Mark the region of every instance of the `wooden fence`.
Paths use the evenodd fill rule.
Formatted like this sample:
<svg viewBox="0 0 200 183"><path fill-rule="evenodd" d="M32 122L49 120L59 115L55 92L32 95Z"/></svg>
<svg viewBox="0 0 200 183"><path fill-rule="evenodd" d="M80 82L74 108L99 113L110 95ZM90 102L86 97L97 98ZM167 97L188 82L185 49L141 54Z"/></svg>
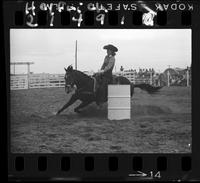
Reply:
<svg viewBox="0 0 200 183"><path fill-rule="evenodd" d="M24 75L26 74L22 75L11 75L10 78L10 89L12 90L27 89L28 89L28 75Z"/></svg>
<svg viewBox="0 0 200 183"><path fill-rule="evenodd" d="M41 88L60 87L64 87L65 83L64 76L64 74L49 74L43 73L41 74L34 74L26 75L28 74L12 75L10 77L10 89L13 90L26 89L37 88ZM143 83L151 83L149 79L143 78L145 79L135 79L134 83L136 84Z"/></svg>
<svg viewBox="0 0 200 183"><path fill-rule="evenodd" d="M32 74L28 75L26 74L23 74L19 75L11 75L10 78L10 89L13 90L25 89L36 88L41 88L58 87L64 87L65 83L64 78L64 74Z"/></svg>
<svg viewBox="0 0 200 183"><path fill-rule="evenodd" d="M64 76L64 74L32 74L31 76L30 74L29 81L29 88L41 88L58 87L64 87L65 83Z"/></svg>

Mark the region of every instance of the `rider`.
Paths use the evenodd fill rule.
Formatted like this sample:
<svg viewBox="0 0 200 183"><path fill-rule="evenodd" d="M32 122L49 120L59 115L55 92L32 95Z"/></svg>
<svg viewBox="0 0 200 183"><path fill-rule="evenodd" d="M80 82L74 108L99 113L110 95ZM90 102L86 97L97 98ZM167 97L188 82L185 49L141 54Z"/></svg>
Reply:
<svg viewBox="0 0 200 183"><path fill-rule="evenodd" d="M99 70L97 80L100 80L100 84L101 83L98 89L97 88L96 98L96 102L99 106L99 104L105 102L107 99L107 86L112 83L112 71L114 67L115 61L115 57L116 53L114 53L118 51L118 49L116 47L110 44L107 45L102 48L107 50L107 54L104 59L104 62L102 66L100 72Z"/></svg>

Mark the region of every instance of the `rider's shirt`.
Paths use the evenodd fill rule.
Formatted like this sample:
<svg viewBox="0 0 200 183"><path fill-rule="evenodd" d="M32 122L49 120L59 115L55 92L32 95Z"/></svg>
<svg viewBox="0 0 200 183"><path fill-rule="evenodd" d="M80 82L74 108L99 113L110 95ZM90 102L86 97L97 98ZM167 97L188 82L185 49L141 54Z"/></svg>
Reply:
<svg viewBox="0 0 200 183"><path fill-rule="evenodd" d="M101 68L101 70L104 70L104 74L105 76L110 78L111 77L112 79L112 71L114 67L115 61L115 57L111 55L109 56L107 55L104 60L104 62Z"/></svg>

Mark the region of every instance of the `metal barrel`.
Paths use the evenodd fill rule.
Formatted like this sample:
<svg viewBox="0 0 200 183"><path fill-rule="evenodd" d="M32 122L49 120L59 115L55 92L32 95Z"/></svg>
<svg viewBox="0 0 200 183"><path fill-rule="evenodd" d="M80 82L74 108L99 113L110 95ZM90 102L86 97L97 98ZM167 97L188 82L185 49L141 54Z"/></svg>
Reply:
<svg viewBox="0 0 200 183"><path fill-rule="evenodd" d="M131 102L130 89L130 85L108 85L108 119L111 120L116 120L131 119Z"/></svg>

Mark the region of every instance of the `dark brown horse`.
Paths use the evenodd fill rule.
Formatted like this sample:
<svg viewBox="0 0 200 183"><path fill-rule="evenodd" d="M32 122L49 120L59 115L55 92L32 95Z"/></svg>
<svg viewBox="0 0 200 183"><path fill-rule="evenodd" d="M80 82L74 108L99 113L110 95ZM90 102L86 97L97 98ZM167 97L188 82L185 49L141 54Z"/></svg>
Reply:
<svg viewBox="0 0 200 183"><path fill-rule="evenodd" d="M74 109L75 112L79 113L81 108L83 108L93 102L96 102L96 97L94 88L95 84L95 80L94 78L87 75L80 71L76 70L74 70L72 66L70 66L64 71L66 71L65 78L65 89L66 93L70 93L75 87L75 92L71 97L69 101L56 113L57 115L78 100L81 100L82 102L79 106ZM113 83L111 84L130 84L131 86L131 97L133 94L135 86L136 87L146 91L151 94L155 93L162 87L155 87L148 84L139 84L135 85L130 82L127 78L120 76L114 76L113 79Z"/></svg>

